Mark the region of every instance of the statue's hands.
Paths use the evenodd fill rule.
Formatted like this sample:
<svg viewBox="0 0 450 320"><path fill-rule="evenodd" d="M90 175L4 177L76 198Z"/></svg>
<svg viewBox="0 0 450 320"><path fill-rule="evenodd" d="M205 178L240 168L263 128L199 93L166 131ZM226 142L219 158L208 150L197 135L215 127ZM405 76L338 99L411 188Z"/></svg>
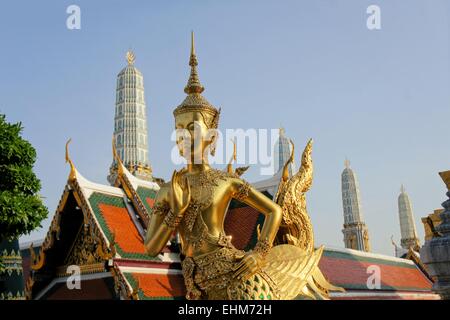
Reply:
<svg viewBox="0 0 450 320"><path fill-rule="evenodd" d="M171 183L171 187L169 190L169 204L171 209L173 213L179 216L183 215L190 203L191 195L189 183L186 177L182 178L181 173L175 170L173 173Z"/></svg>
<svg viewBox="0 0 450 320"><path fill-rule="evenodd" d="M245 280L249 278L257 272L259 268L263 265L264 260L262 256L258 252L252 251L247 253L244 257L240 262L234 269L234 277L241 280Z"/></svg>

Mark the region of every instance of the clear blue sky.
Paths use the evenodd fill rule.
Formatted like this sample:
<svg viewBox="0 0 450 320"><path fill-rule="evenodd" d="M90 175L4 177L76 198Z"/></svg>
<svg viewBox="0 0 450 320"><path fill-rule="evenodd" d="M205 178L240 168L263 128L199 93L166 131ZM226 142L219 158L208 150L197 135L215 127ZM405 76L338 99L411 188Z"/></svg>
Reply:
<svg viewBox="0 0 450 320"><path fill-rule="evenodd" d="M221 128L277 128L281 122L300 150L310 137L314 138L315 181L308 197L308 205L316 234L316 242L343 247L340 180L345 158L349 158L359 178L365 219L369 229L373 251L392 255L390 236L400 237L397 208L397 199L401 183L405 185L412 200L418 232L423 241L423 227L419 219L440 206L445 197L445 188L437 173L450 168L448 141L448 120L450 116L450 63L449 41L450 3L445 0L423 1L349 0L303 1L71 1L10 1L0 4L0 36L2 49L0 55L0 110L11 122L22 121L25 127L24 136L37 148L38 158L35 169L43 185L42 194L52 217L63 190L70 169L64 162L64 143L72 137L71 155L80 172L90 180L105 183L111 159L110 143L113 127L116 75L125 65L124 53L131 47L136 53L136 66L144 73L148 114L150 158L156 176L168 179L174 167L169 160L173 143L170 139L173 123L172 111L183 99L188 70L189 32L195 29L200 75L209 101L222 108ZM366 7L374 3L381 7L382 30L369 31L366 26ZM67 30L66 25L66 7L74 3L81 7L81 30ZM258 167L254 165L246 175L248 181L260 180ZM43 237L48 226L47 220L42 231L33 234L30 238Z"/></svg>

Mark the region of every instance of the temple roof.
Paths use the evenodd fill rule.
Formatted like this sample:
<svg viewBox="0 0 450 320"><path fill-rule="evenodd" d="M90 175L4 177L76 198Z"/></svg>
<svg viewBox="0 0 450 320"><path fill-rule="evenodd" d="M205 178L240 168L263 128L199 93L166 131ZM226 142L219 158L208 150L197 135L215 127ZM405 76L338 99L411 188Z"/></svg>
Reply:
<svg viewBox="0 0 450 320"><path fill-rule="evenodd" d="M145 260L154 259L146 254L141 233L136 224L132 219L130 213L131 209L126 204L124 198L110 195L98 192L94 192L89 198L89 202L99 224L109 243L114 241L118 256L134 259L143 259Z"/></svg>
<svg viewBox="0 0 450 320"><path fill-rule="evenodd" d="M380 291L415 292L431 292L432 282L420 269L412 260L354 250L340 248L326 247L319 265L323 273L334 285L341 286L347 289L360 290L369 290L367 283L370 272L368 273L369 267L378 267L380 271L380 287L375 289Z"/></svg>

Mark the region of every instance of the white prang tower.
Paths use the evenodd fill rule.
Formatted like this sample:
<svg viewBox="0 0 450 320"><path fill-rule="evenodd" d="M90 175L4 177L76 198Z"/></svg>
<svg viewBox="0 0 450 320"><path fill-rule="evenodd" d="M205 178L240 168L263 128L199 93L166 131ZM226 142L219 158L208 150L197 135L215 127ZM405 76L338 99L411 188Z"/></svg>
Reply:
<svg viewBox="0 0 450 320"><path fill-rule="evenodd" d="M135 57L133 52L128 51L126 55L128 64L125 68L121 70L117 77L116 101L114 123L114 136L117 153L128 170L136 177L149 181L153 180L152 175L152 170L148 158L148 141L147 128L146 107L144 93L143 75L134 65ZM117 165L113 159L108 178L109 183L114 185L117 177Z"/></svg>
<svg viewBox="0 0 450 320"><path fill-rule="evenodd" d="M398 208L400 225L401 235L401 247L407 250L411 248L416 251L420 250L420 245L416 230L411 202L408 195L405 190L404 186L402 184L401 188L401 192L398 198Z"/></svg>
<svg viewBox="0 0 450 320"><path fill-rule="evenodd" d="M343 230L345 247L351 249L370 252L370 247L368 229L363 220L359 187L356 175L350 167L350 163L347 159L345 162L345 168L342 173L341 179L342 187L342 194L344 217L344 228Z"/></svg>

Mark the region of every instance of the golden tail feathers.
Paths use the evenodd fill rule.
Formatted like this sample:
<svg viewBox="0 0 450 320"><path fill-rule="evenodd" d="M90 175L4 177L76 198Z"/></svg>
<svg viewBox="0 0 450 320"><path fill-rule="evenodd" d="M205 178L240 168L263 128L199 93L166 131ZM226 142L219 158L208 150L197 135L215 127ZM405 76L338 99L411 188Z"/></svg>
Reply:
<svg viewBox="0 0 450 320"><path fill-rule="evenodd" d="M327 300L329 291L343 291L343 289L332 285L326 280L318 266L323 250L323 246L316 250L311 254L293 245L279 245L272 248L267 257L265 266L262 268L277 285L278 294L280 298L285 300L296 299L310 299Z"/></svg>

